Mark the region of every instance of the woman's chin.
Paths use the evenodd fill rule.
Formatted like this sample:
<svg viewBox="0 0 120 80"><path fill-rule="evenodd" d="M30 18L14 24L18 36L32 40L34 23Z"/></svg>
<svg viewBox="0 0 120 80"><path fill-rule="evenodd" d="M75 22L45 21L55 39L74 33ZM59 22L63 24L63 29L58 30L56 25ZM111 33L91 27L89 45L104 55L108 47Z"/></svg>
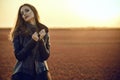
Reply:
<svg viewBox="0 0 120 80"><path fill-rule="evenodd" d="M26 17L25 22L31 22L33 20L31 18L27 18Z"/></svg>
<svg viewBox="0 0 120 80"><path fill-rule="evenodd" d="M25 19L25 22L29 22L30 20L29 19Z"/></svg>

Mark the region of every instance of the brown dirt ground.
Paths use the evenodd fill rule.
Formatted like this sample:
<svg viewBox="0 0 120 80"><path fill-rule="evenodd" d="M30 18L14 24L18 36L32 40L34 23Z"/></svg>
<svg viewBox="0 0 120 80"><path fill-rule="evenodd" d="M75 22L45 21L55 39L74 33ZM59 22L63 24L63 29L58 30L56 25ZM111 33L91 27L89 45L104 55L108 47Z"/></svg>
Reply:
<svg viewBox="0 0 120 80"><path fill-rule="evenodd" d="M51 51L51 55L49 59L48 58L48 63L49 67L53 80L120 80L120 63L119 65L120 57L120 29L50 29L50 33ZM0 29L0 80L10 80L10 77L12 73L13 68L15 64L15 59L13 51L12 43L8 40L8 36L10 31L10 29Z"/></svg>

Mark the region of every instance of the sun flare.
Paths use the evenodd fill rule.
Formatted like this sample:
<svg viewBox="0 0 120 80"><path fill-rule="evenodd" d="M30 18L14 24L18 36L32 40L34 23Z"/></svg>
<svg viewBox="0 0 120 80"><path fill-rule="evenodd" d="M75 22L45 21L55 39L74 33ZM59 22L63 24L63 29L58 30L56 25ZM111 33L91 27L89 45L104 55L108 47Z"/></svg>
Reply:
<svg viewBox="0 0 120 80"><path fill-rule="evenodd" d="M93 0L86 0L82 1L78 0L70 0L66 3L68 3L69 11L71 11L73 14L78 16L78 18L81 18L90 22L93 22L97 24L97 22L102 24L108 22L106 23L110 23L110 22L115 20L115 19L118 15L119 12L117 11L119 11L117 7L118 6L113 5L112 2L109 1L109 5L107 1L101 0L102 1L98 0L97 1Z"/></svg>

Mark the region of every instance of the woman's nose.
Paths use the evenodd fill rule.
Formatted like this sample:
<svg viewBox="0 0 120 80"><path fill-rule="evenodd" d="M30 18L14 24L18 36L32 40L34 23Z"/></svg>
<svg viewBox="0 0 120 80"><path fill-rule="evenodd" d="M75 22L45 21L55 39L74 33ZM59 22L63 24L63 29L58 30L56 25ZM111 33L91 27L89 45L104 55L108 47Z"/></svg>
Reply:
<svg viewBox="0 0 120 80"><path fill-rule="evenodd" d="M26 16L26 13L22 14L25 16Z"/></svg>

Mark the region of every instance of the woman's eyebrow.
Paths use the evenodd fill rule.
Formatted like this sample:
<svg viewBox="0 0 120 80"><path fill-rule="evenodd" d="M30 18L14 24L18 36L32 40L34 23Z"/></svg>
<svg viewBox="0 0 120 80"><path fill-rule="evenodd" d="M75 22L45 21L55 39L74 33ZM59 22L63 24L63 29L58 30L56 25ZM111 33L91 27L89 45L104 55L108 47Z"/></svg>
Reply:
<svg viewBox="0 0 120 80"><path fill-rule="evenodd" d="M25 9L25 11L29 11L29 9Z"/></svg>

